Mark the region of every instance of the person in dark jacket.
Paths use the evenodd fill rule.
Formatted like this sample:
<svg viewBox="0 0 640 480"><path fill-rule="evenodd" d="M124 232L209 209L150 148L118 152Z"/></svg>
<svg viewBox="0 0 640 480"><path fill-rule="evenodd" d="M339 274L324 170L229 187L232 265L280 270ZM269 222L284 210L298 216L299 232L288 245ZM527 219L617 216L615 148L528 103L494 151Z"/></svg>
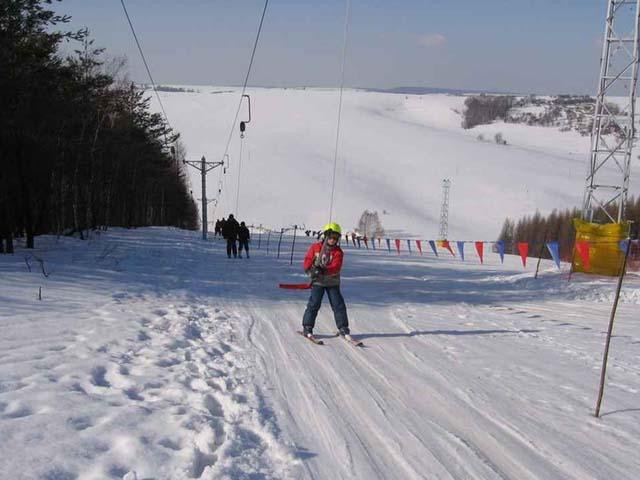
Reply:
<svg viewBox="0 0 640 480"><path fill-rule="evenodd" d="M343 252L338 244L341 236L341 227L336 223L331 223L324 226L323 233L325 238L323 242L314 243L308 250L304 260L303 267L306 273L310 275L311 281L311 294L303 318L303 335L313 338L313 330L315 322L323 297L326 291L332 308L336 325L340 334L347 337L350 333L346 305L340 290L340 273L343 261Z"/></svg>
<svg viewBox="0 0 640 480"><path fill-rule="evenodd" d="M243 247L246 253L246 259L250 258L249 255L249 248L250 234L249 230L246 226L244 220L240 225L238 232L238 240L239 242L238 255L241 259Z"/></svg>
<svg viewBox="0 0 640 480"><path fill-rule="evenodd" d="M231 254L233 254L234 258L237 258L237 247L236 243L238 236L238 231L240 227L238 223L234 218L233 214L230 214L224 224L222 228L222 234L223 238L227 241L227 252L228 258L231 258Z"/></svg>

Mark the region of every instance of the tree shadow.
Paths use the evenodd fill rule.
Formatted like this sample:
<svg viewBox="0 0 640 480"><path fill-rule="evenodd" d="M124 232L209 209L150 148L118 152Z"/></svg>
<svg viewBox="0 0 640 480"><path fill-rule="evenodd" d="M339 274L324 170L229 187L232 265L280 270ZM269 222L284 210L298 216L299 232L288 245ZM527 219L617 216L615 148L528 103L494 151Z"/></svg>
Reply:
<svg viewBox="0 0 640 480"><path fill-rule="evenodd" d="M600 417L603 417L616 414L634 412L640 412L640 408L628 408L626 409L622 409L616 410L602 414L601 413Z"/></svg>
<svg viewBox="0 0 640 480"><path fill-rule="evenodd" d="M316 457L317 455L316 453L312 452L307 449L303 447L297 447L297 450L292 453L299 459L303 460L307 460Z"/></svg>
<svg viewBox="0 0 640 480"><path fill-rule="evenodd" d="M372 338L407 338L428 335L451 335L455 336L476 335L508 334L531 333L536 333L541 331L537 329L505 330L507 329L489 329L487 330L417 330L404 333L400 332L384 333L360 333L354 336L355 339L362 340Z"/></svg>

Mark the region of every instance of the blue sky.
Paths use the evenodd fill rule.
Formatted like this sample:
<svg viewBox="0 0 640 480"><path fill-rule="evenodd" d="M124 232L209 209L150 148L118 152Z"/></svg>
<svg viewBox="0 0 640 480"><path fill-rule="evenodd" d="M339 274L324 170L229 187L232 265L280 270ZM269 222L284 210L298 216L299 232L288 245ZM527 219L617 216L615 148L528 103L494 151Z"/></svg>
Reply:
<svg viewBox="0 0 640 480"><path fill-rule="evenodd" d="M595 93L606 0L353 0L346 70L346 85L368 87L423 86L495 90L528 93ZM242 83L264 0L127 0L127 5L157 83L236 85ZM267 14L250 84L275 86L304 85L334 86L339 84L344 8L344 1L271 0ZM55 9L73 16L72 27L88 26L97 45L105 47L110 55L128 57L130 75L133 80L144 82L146 77L119 0L63 0Z"/></svg>

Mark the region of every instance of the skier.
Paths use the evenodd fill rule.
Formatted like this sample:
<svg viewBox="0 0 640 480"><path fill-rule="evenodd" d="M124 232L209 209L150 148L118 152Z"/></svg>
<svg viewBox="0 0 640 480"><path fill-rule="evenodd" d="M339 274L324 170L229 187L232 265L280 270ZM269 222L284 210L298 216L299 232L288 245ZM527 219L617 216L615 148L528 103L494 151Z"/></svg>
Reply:
<svg viewBox="0 0 640 480"><path fill-rule="evenodd" d="M233 253L234 258L237 258L237 247L236 243L238 235L238 231L240 227L238 223L234 218L233 214L229 214L228 219L224 223L222 230L222 236L226 239L227 243L227 252L228 258L231 258L231 254Z"/></svg>
<svg viewBox="0 0 640 480"><path fill-rule="evenodd" d="M238 255L241 259L243 247L246 253L246 259L250 258L249 255L249 248L250 234L249 230L246 226L244 220L240 225L238 232L239 247L238 250Z"/></svg>
<svg viewBox="0 0 640 480"><path fill-rule="evenodd" d="M336 223L329 223L323 228L324 241L314 243L307 251L303 265L305 272L311 276L311 294L303 318L303 335L314 341L313 330L318 312L325 292L327 293L334 315L335 322L340 335L350 339L346 305L340 290L340 272L343 261L343 252L339 245L342 232L340 225Z"/></svg>

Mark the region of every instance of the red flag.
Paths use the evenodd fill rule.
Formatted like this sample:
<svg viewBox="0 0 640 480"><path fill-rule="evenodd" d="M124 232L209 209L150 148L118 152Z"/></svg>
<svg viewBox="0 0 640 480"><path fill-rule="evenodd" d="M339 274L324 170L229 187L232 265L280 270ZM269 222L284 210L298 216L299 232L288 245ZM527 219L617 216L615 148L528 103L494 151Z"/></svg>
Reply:
<svg viewBox="0 0 640 480"><path fill-rule="evenodd" d="M381 243L381 239L379 236L378 241L378 245L380 248Z"/></svg>
<svg viewBox="0 0 640 480"><path fill-rule="evenodd" d="M422 255L421 240L417 240L415 241L418 249L421 255Z"/></svg>
<svg viewBox="0 0 640 480"><path fill-rule="evenodd" d="M522 259L523 267L526 267L526 261L528 254L529 245L528 242L519 242L518 245L518 250Z"/></svg>
<svg viewBox="0 0 640 480"><path fill-rule="evenodd" d="M400 239L395 239L395 243L398 254L399 256L400 252Z"/></svg>
<svg viewBox="0 0 640 480"><path fill-rule="evenodd" d="M368 244L368 239L365 235L365 237L363 237L363 240L367 249L369 249Z"/></svg>
<svg viewBox="0 0 640 480"><path fill-rule="evenodd" d="M576 241L576 248L579 254L586 271L590 268L590 255L589 246L590 246L588 241Z"/></svg>
<svg viewBox="0 0 640 480"><path fill-rule="evenodd" d="M443 240L439 243L441 247L447 249L455 258L455 253L454 253L448 240Z"/></svg>
<svg viewBox="0 0 640 480"><path fill-rule="evenodd" d="M484 246L483 242L478 241L476 242L475 243L475 247L480 260L481 264L483 264L483 246Z"/></svg>

